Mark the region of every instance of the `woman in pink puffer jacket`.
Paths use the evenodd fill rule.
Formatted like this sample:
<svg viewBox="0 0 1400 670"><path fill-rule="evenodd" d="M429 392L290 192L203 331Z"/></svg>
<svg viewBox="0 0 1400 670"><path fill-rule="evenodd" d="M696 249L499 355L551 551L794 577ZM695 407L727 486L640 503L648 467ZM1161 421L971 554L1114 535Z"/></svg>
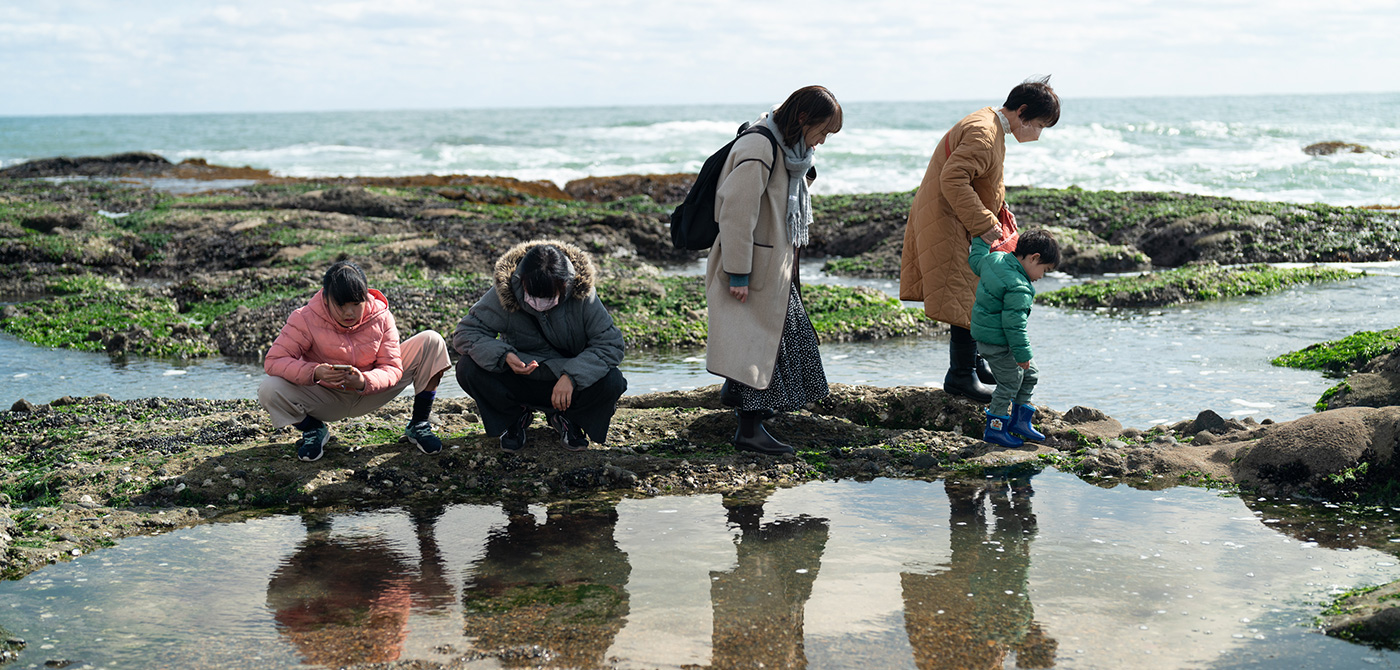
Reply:
<svg viewBox="0 0 1400 670"><path fill-rule="evenodd" d="M441 374L451 366L444 338L434 331L425 331L401 342L385 295L368 287L363 272L351 262L337 262L325 274L322 288L307 304L292 313L263 360L267 376L260 385L258 399L271 416L277 429L291 424L303 432L296 445L299 459L312 462L320 458L330 434L325 422L364 415L388 403L411 383L415 390L413 414L405 436L426 454L439 453L442 441L433 433L428 420Z"/></svg>

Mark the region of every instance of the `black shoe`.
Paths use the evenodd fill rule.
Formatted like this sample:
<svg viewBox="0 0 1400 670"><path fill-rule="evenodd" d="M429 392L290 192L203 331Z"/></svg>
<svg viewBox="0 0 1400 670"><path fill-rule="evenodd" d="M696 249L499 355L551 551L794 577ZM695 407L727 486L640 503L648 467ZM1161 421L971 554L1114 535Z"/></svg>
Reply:
<svg viewBox="0 0 1400 670"><path fill-rule="evenodd" d="M985 385L995 386L996 382L995 377L987 361L980 354L976 354L976 371L978 380Z"/></svg>
<svg viewBox="0 0 1400 670"><path fill-rule="evenodd" d="M995 387L989 387L981 383L976 374L973 370L948 370L943 385L944 392L965 397L980 403L989 403Z"/></svg>
<svg viewBox="0 0 1400 670"><path fill-rule="evenodd" d="M943 384L945 392L966 397L980 403L990 402L993 388L985 385L979 378L976 344L968 329L952 326L950 333L949 351L950 355L950 365Z"/></svg>
<svg viewBox="0 0 1400 670"><path fill-rule="evenodd" d="M586 450L589 444L588 438L579 427L572 423L561 413L553 413L549 418L549 423L559 432L561 445L564 449L575 452Z"/></svg>
<svg viewBox="0 0 1400 670"><path fill-rule="evenodd" d="M302 436L297 443L297 454L300 461L313 462L320 459L324 452L323 448L329 437L328 425L322 423L319 427L302 432Z"/></svg>
<svg viewBox="0 0 1400 670"><path fill-rule="evenodd" d="M533 421L533 411L524 410L514 423L500 437L501 448L506 452L513 453L523 449L526 444L526 430Z"/></svg>
<svg viewBox="0 0 1400 670"><path fill-rule="evenodd" d="M755 419L752 437L744 437L741 418L741 426L736 432L733 439L733 444L736 450L772 455L794 454L795 450L790 446L779 441L766 431L762 423Z"/></svg>

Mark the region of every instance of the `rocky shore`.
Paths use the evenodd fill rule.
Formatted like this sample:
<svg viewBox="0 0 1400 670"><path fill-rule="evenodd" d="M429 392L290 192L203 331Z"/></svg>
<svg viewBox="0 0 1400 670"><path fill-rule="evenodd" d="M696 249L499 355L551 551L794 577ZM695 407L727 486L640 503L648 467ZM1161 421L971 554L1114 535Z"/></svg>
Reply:
<svg viewBox="0 0 1400 670"><path fill-rule="evenodd" d="M355 509L431 502L500 502L740 491L835 478L927 478L1021 472L1052 466L1097 483L1153 488L1187 484L1366 505L1393 504L1394 450L1400 435L1400 407L1345 406L1285 423L1231 421L1207 411L1190 421L1141 432L1091 408L1040 409L1045 444L1002 450L979 440L983 407L935 389L835 385L828 400L769 421L770 430L799 449L796 458L735 453L729 443L735 419L719 406L716 388L625 397L607 445L567 454L540 420L530 429L528 449L508 455L484 435L470 399L439 400L433 419L448 448L431 458L399 439L410 410L405 398L370 416L334 424L326 458L311 464L295 460L290 431L275 431L255 402L152 398L119 402L100 395L39 404L21 401L0 414L0 574L14 579L49 563L110 546L116 539L241 515L310 508ZM595 252L603 269L602 294L633 347L695 345L704 339L700 279L662 270L700 257L671 247L666 218L684 176L618 178L565 186L466 176L295 180L238 168L129 156L39 161L0 171L0 292L17 302L0 313L0 327L32 341L126 355L258 357L288 314L315 290L317 270L342 257L359 261L389 297L402 330L446 330L487 287L483 277L499 252L525 239L556 236ZM1055 226L1067 244L1067 271L1089 274L1206 263L1388 260L1400 246L1400 214L1165 194L1013 189L1008 196L1024 227ZM827 257L830 272L889 277L896 273L910 193L818 197L811 254ZM875 291L809 286L803 288L820 335L825 341L935 333L942 327ZM138 186L151 178L251 181L234 188L179 196ZM1389 551L1386 535L1345 540ZM1400 374L1400 365L1381 361L1371 375ZM88 179L53 182L42 177L78 175Z"/></svg>

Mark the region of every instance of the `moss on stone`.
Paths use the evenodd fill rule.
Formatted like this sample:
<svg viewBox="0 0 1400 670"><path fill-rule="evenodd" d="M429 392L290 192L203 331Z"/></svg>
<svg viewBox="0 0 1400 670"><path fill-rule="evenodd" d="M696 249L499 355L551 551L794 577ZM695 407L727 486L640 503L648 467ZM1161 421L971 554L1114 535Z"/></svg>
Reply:
<svg viewBox="0 0 1400 670"><path fill-rule="evenodd" d="M1040 304L1086 309L1105 307L1121 308L1152 307L1275 292L1300 284L1351 279L1363 274L1341 269L1317 266L1296 268L1280 268L1259 264L1242 267L1194 266L1085 283L1040 294L1036 299Z"/></svg>
<svg viewBox="0 0 1400 670"><path fill-rule="evenodd" d="M1381 331L1360 331L1338 340L1318 343L1278 356L1271 361L1273 365L1278 366L1321 371L1330 376L1341 377L1356 371L1371 359L1393 350L1400 345L1400 327ZM1335 394L1334 388L1328 394ZM1324 399L1331 396L1324 394Z"/></svg>

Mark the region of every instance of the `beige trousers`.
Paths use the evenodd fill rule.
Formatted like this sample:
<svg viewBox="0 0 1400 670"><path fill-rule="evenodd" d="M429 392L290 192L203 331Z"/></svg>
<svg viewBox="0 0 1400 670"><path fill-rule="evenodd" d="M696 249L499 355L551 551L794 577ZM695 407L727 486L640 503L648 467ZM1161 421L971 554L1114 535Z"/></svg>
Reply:
<svg viewBox="0 0 1400 670"><path fill-rule="evenodd" d="M355 391L333 389L317 384L302 386L277 376L269 375L264 378L258 390L259 403L269 412L276 429L297 423L309 415L326 422L365 415L391 401L411 384L417 391L430 384L437 375L451 368L446 344L442 336L434 331L424 331L402 341L400 347L404 370L401 380L390 389L370 395L361 395Z"/></svg>

